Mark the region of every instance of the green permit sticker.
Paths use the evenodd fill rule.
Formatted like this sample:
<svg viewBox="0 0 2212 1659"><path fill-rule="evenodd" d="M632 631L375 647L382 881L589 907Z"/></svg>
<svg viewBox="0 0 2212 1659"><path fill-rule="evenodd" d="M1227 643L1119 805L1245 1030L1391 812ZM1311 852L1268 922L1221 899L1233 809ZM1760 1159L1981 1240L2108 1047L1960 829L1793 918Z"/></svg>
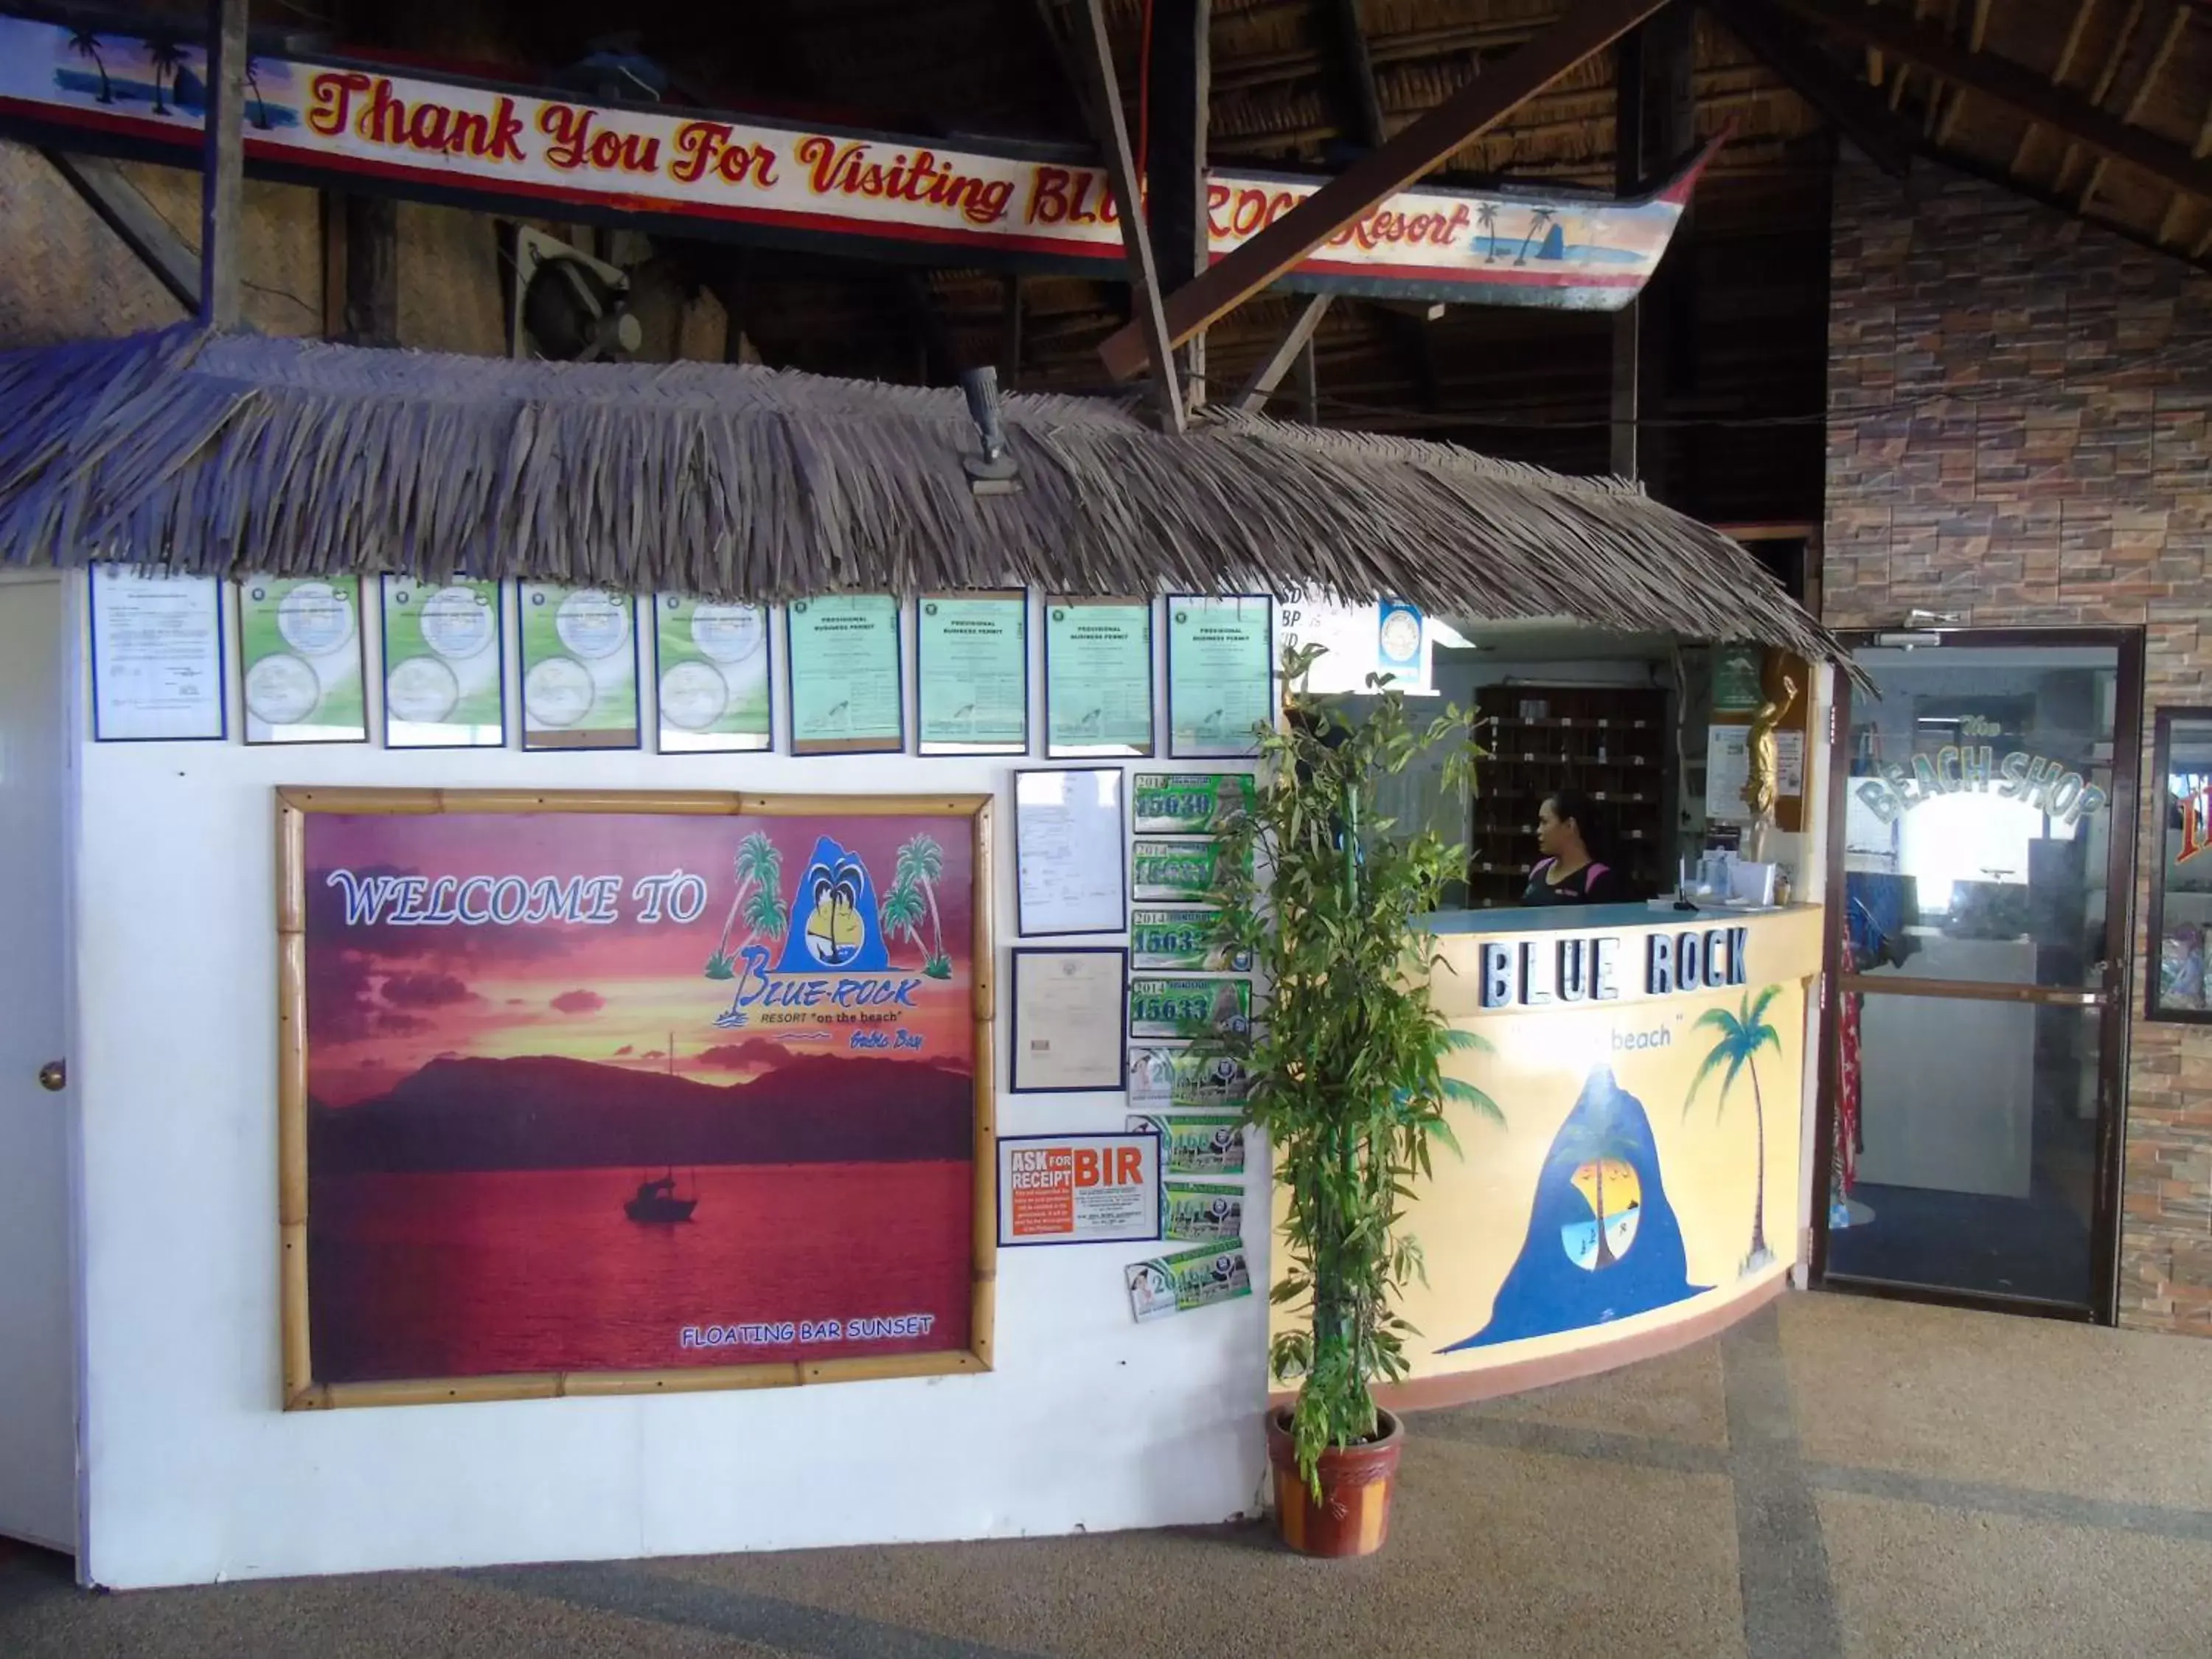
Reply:
<svg viewBox="0 0 2212 1659"><path fill-rule="evenodd" d="M1170 1175L1241 1175L1246 1171L1245 1145L1243 1120L1228 1115L1128 1115L1124 1126L1127 1132L1158 1133L1162 1140L1164 1173Z"/></svg>
<svg viewBox="0 0 2212 1659"><path fill-rule="evenodd" d="M1129 1052L1127 1089L1130 1107L1148 1112L1186 1109L1216 1109L1240 1105L1249 1096L1251 1079L1243 1062L1233 1056L1177 1045L1153 1043L1133 1046Z"/></svg>
<svg viewBox="0 0 2212 1659"><path fill-rule="evenodd" d="M1198 1037L1240 1035L1249 1030L1251 1021L1251 983L1244 978L1135 978L1130 981L1128 1035L1133 1037Z"/></svg>
<svg viewBox="0 0 2212 1659"><path fill-rule="evenodd" d="M1251 1295L1250 1271L1241 1240L1230 1240L1131 1264L1124 1271L1133 1316L1139 1323L1150 1322Z"/></svg>
<svg viewBox="0 0 2212 1659"><path fill-rule="evenodd" d="M1221 866L1219 844L1210 840L1151 840L1139 838L1132 842L1132 898L1138 902L1180 902L1202 901L1216 888Z"/></svg>
<svg viewBox="0 0 2212 1659"><path fill-rule="evenodd" d="M1255 781L1250 773L1170 773L1141 772L1135 775L1133 791L1133 830L1136 834L1202 834L1218 830L1231 816L1250 811L1255 804Z"/></svg>
<svg viewBox="0 0 2212 1659"><path fill-rule="evenodd" d="M1240 1186L1196 1182L1170 1182L1164 1184L1164 1237L1173 1241L1217 1241L1241 1239L1243 1192Z"/></svg>
<svg viewBox="0 0 2212 1659"><path fill-rule="evenodd" d="M1249 971L1253 957L1249 950L1232 950L1213 941L1222 913L1215 908L1176 909L1135 909L1131 917L1131 966L1139 970Z"/></svg>

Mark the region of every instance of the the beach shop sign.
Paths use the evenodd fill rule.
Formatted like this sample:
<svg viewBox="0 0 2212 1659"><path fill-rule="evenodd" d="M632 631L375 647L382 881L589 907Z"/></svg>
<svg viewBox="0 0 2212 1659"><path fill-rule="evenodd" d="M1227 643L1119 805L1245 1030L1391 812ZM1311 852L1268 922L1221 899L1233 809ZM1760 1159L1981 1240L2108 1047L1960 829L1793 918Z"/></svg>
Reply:
<svg viewBox="0 0 2212 1659"><path fill-rule="evenodd" d="M1480 952L1480 1006L1484 1008L1536 1007L1658 997L1746 986L1749 976L1747 927L1735 926L1653 933L1633 941L1616 934L1581 934L1484 943Z"/></svg>
<svg viewBox="0 0 2212 1659"><path fill-rule="evenodd" d="M2000 761L1992 744L1944 744L1930 753L1914 753L1908 767L1894 762L1879 765L1875 775L1854 784L1856 796L1883 823L1893 823L1927 801L1960 794L1979 794L2021 803L2068 828L2104 809L2110 802L2106 791L2087 781L2081 772L2057 759L2021 750L2008 750Z"/></svg>
<svg viewBox="0 0 2212 1659"><path fill-rule="evenodd" d="M1111 275L1121 269L1123 240L1103 172L1077 155L970 140L956 146L895 135L795 127L738 114L605 105L347 63L256 56L243 112L248 168L338 190L363 175L515 214L543 214L561 204L643 219L680 218L691 235L860 243L854 252L908 258L917 243L1048 268ZM1492 304L1618 309L1644 284L1672 237L1705 156L1658 192L1631 202L1541 191L1483 193L1425 189L1398 192L1345 227L1284 279L1290 289L1366 288ZM125 155L170 152L179 164L197 165L205 103L206 53L169 35L85 30L0 14L0 131L36 143ZM1212 252L1217 258L1279 220L1325 181L1222 172L1208 175L1206 209Z"/></svg>

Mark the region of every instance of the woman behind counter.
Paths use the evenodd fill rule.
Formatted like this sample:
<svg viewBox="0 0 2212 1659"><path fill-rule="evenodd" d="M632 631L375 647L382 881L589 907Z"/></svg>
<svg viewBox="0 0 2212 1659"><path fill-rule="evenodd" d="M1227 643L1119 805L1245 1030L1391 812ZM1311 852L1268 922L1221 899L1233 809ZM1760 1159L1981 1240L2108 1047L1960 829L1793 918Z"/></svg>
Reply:
<svg viewBox="0 0 2212 1659"><path fill-rule="evenodd" d="M1577 791L1562 789L1547 797L1540 806L1537 822L1537 842L1541 858L1533 868L1520 902L1525 906L1623 902L1632 897L1620 875L1595 857L1590 844L1595 820L1589 801Z"/></svg>

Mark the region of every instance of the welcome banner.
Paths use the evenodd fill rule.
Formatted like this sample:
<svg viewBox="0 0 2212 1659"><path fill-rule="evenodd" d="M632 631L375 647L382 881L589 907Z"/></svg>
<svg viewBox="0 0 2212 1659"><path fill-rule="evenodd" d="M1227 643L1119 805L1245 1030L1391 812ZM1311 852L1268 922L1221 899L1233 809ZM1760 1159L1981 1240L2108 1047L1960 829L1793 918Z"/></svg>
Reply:
<svg viewBox="0 0 2212 1659"><path fill-rule="evenodd" d="M371 64L258 57L249 61L245 144L249 172L325 188L372 189L525 216L620 221L678 235L818 246L871 257L919 258L1118 276L1121 235L1103 172L1072 154L1015 143L946 143L861 131L802 128L736 114L590 103L471 81L392 73ZM1401 192L1339 233L1283 280L1285 289L1393 294L1456 302L1607 310L1624 307L1647 281L1669 241L1709 149L1659 192L1631 202L1561 192L1417 190ZM0 133L47 145L198 166L206 99L206 52L170 33L106 32L0 15ZM1322 180L1224 171L1211 174L1207 198L1212 258L1223 257L1313 193Z"/></svg>

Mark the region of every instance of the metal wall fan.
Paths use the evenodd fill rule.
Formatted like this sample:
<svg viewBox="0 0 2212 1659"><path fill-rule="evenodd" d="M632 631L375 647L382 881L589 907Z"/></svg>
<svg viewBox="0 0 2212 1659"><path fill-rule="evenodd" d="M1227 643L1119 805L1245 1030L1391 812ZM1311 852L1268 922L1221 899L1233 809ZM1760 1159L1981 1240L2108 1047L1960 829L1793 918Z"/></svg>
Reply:
<svg viewBox="0 0 2212 1659"><path fill-rule="evenodd" d="M584 362L618 360L639 349L643 337L640 321L629 311L629 281L621 270L585 254L556 238L525 228L516 229L513 303L512 356L520 359Z"/></svg>

